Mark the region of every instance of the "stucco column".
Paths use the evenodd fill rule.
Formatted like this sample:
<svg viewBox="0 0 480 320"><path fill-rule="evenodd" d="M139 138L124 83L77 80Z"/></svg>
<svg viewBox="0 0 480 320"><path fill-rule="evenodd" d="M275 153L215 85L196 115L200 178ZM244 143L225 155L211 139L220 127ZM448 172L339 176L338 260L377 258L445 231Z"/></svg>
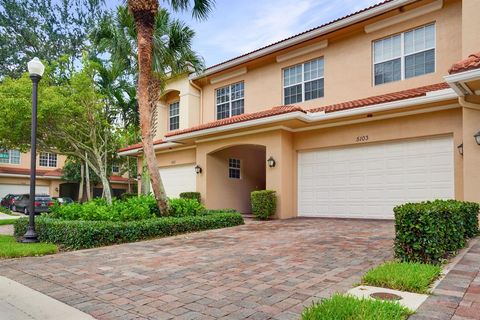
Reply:
<svg viewBox="0 0 480 320"><path fill-rule="evenodd" d="M293 149L293 138L291 132L281 131L276 135L271 144L267 145L266 152L267 159L271 156L276 160L276 164L274 168L267 167L266 172L266 189L275 190L277 193L277 210L274 218L283 219L295 217L294 206L295 193L294 180L294 157L295 153Z"/></svg>
<svg viewBox="0 0 480 320"><path fill-rule="evenodd" d="M476 133L480 130L480 105L476 105L479 109L474 109L469 107L465 107L465 103L460 103L464 105L463 110L463 168L464 190L464 200L469 201L480 202L480 191L479 187L480 177L480 146L475 142L474 135Z"/></svg>
<svg viewBox="0 0 480 320"><path fill-rule="evenodd" d="M480 37L480 25L478 22L480 10L480 1L476 0L462 0L462 57L464 58L471 54L479 51Z"/></svg>
<svg viewBox="0 0 480 320"><path fill-rule="evenodd" d="M187 92L180 95L179 111L180 117L180 129L188 128L199 124L199 120L200 98L199 94L194 92Z"/></svg>

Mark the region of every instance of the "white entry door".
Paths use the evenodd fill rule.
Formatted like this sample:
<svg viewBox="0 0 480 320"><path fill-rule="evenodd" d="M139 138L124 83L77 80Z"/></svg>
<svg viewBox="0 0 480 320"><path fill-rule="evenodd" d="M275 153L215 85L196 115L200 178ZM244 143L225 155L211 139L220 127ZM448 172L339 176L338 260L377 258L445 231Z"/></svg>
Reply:
<svg viewBox="0 0 480 320"><path fill-rule="evenodd" d="M189 192L196 191L196 175L193 163L186 165L180 165L160 168L160 173L165 189L166 193L169 198L178 198L181 192Z"/></svg>
<svg viewBox="0 0 480 320"><path fill-rule="evenodd" d="M381 143L364 144L360 146L324 149L298 153L298 216L369 218L393 218L393 207L402 203L438 199L454 198L454 149L452 136Z"/></svg>
<svg viewBox="0 0 480 320"><path fill-rule="evenodd" d="M0 187L0 198L2 198L8 194L26 194L30 192L30 188L29 185L9 184L1 184ZM49 194L49 187L47 186L36 186L36 194Z"/></svg>

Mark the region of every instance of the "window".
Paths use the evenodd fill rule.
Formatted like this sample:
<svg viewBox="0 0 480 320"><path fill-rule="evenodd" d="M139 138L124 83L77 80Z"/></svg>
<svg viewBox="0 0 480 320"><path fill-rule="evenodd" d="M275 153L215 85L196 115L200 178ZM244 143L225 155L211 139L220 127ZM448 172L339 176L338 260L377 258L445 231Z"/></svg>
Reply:
<svg viewBox="0 0 480 320"><path fill-rule="evenodd" d="M284 103L287 105L314 99L319 98L324 96L324 59L321 58L290 67L283 70Z"/></svg>
<svg viewBox="0 0 480 320"><path fill-rule="evenodd" d="M112 173L118 174L119 172L120 174L120 166L115 164L112 164Z"/></svg>
<svg viewBox="0 0 480 320"><path fill-rule="evenodd" d="M175 102L169 105L169 130L175 130L179 129L179 102Z"/></svg>
<svg viewBox="0 0 480 320"><path fill-rule="evenodd" d="M435 24L431 24L373 42L374 70L374 84L377 85L409 78L425 74L431 73L435 71Z"/></svg>
<svg viewBox="0 0 480 320"><path fill-rule="evenodd" d="M56 167L57 165L57 154L51 153L40 153L39 161L39 165L43 167Z"/></svg>
<svg viewBox="0 0 480 320"><path fill-rule="evenodd" d="M239 82L234 84L223 87L216 90L216 97L217 119L218 120L242 114L244 113L244 82Z"/></svg>
<svg viewBox="0 0 480 320"><path fill-rule="evenodd" d="M239 159L234 159L230 158L229 161L229 178L234 179L240 179L241 175L241 171L240 170L241 168Z"/></svg>
<svg viewBox="0 0 480 320"><path fill-rule="evenodd" d="M9 164L20 164L20 151L16 150L7 150L4 149L0 150L0 163Z"/></svg>

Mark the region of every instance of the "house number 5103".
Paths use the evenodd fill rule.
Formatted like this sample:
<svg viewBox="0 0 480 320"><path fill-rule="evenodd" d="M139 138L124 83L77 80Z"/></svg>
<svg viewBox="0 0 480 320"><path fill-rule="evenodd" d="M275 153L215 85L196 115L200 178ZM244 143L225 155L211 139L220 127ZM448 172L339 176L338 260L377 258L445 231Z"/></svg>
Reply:
<svg viewBox="0 0 480 320"><path fill-rule="evenodd" d="M365 142L369 140L369 139L368 135L365 135L361 136L357 136L356 138L356 142Z"/></svg>

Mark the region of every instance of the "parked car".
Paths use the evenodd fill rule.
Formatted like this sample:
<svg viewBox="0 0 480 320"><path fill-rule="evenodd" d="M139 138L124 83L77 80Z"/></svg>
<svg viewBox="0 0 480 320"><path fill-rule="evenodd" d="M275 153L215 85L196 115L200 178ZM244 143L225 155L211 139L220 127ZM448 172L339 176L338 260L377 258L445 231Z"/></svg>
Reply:
<svg viewBox="0 0 480 320"><path fill-rule="evenodd" d="M73 199L72 199L68 197L53 197L52 199L57 202L59 206L64 205L74 203Z"/></svg>
<svg viewBox="0 0 480 320"><path fill-rule="evenodd" d="M18 199L19 195L17 194L7 194L1 201L0 205L13 211L15 201Z"/></svg>
<svg viewBox="0 0 480 320"><path fill-rule="evenodd" d="M34 201L35 213L49 212L50 207L54 205L53 199L49 195L43 194L39 194L41 195L36 195ZM25 214L29 214L30 197L29 194L22 194L15 203L15 207L16 211L21 212Z"/></svg>

